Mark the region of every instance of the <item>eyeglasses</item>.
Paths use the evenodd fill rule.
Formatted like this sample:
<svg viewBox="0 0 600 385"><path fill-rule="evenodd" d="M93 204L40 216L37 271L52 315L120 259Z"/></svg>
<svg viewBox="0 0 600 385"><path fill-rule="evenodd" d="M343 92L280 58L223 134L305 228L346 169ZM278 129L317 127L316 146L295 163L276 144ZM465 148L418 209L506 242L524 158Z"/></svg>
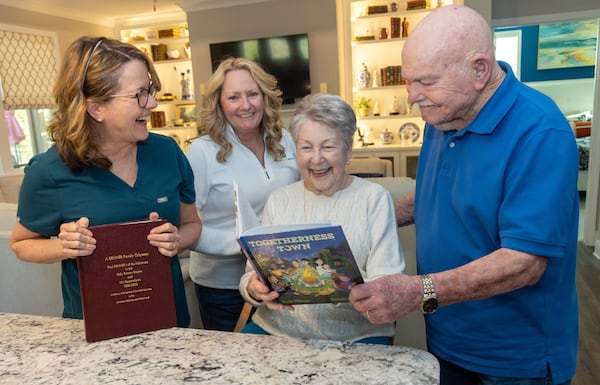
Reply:
<svg viewBox="0 0 600 385"><path fill-rule="evenodd" d="M143 89L135 94L115 94L110 96L111 98L113 97L132 98L130 99L136 98L140 108L146 108L149 100L150 94L155 99L156 91L153 85L150 85L147 89Z"/></svg>

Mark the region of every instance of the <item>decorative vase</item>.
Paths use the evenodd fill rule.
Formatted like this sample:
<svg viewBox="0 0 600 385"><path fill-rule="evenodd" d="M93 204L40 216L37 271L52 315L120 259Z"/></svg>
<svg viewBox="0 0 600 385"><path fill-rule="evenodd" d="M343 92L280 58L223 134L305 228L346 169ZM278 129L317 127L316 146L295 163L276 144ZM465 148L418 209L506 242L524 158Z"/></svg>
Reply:
<svg viewBox="0 0 600 385"><path fill-rule="evenodd" d="M393 140L393 133L391 132L386 128L384 132L380 133L380 138L383 144L391 144Z"/></svg>
<svg viewBox="0 0 600 385"><path fill-rule="evenodd" d="M359 71L358 76L358 84L360 88L366 88L370 87L371 75L365 63L362 63L362 69Z"/></svg>
<svg viewBox="0 0 600 385"><path fill-rule="evenodd" d="M387 39L388 35L387 30L387 28L381 28L380 30L380 34L379 38L383 40L383 39Z"/></svg>

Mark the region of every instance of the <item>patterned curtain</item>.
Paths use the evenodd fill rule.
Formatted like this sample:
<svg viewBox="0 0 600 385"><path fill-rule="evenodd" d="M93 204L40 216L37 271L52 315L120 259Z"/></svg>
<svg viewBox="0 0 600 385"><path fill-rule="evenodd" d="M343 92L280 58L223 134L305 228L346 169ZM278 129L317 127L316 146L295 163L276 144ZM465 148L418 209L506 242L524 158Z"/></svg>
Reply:
<svg viewBox="0 0 600 385"><path fill-rule="evenodd" d="M4 109L8 110L23 109L37 109L54 108L55 106L52 90L57 77L57 57L56 38L52 36L18 31L9 31L4 28L0 28L0 84Z"/></svg>

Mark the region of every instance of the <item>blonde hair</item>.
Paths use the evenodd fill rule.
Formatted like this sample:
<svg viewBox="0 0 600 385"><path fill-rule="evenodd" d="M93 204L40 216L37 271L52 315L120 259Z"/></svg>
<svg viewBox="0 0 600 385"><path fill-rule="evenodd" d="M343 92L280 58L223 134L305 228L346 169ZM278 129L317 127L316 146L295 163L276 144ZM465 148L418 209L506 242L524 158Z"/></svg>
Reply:
<svg viewBox="0 0 600 385"><path fill-rule="evenodd" d="M220 105L220 97L226 73L235 70L247 70L258 85L264 97L264 109L263 118L260 124L259 131L266 134L266 151L276 160L282 159L285 150L280 143L283 129L279 113L282 103L281 97L282 93L278 87L276 78L263 70L261 66L249 59L229 57L222 61L207 82L207 92L208 106L201 114L201 124L199 130L200 135L206 134L221 147L216 156L218 163L224 163L232 151L232 144L226 139L226 131L227 121Z"/></svg>
<svg viewBox="0 0 600 385"><path fill-rule="evenodd" d="M118 89L122 66L133 60L139 60L146 65L152 87L158 91L162 86L151 61L146 54L134 46L120 41L103 37L94 37L84 36L72 43L65 53L61 70L54 88L54 96L58 106L48 127L49 138L54 141L61 158L72 171L79 172L85 167L110 168L111 162L100 150L95 122L87 112L87 100L91 99L98 103L107 103Z"/></svg>

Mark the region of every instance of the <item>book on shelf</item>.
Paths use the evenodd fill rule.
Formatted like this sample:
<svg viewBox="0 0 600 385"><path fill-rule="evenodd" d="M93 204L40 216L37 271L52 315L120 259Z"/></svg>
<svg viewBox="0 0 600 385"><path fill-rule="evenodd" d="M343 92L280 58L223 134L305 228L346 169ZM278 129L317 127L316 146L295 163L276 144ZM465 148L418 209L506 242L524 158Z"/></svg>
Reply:
<svg viewBox="0 0 600 385"><path fill-rule="evenodd" d="M390 24L391 38L400 38L402 34L401 25L401 18L399 17L391 17L390 20Z"/></svg>
<svg viewBox="0 0 600 385"><path fill-rule="evenodd" d="M426 9L431 7L430 1L428 0L408 0L406 10Z"/></svg>
<svg viewBox="0 0 600 385"><path fill-rule="evenodd" d="M244 232L238 240L243 253L251 263L260 279L273 290L280 294L277 301L284 304L303 304L348 302L348 296L352 286L364 281L341 226L324 223L293 225L268 225L258 226Z"/></svg>
<svg viewBox="0 0 600 385"><path fill-rule="evenodd" d="M77 258L77 262L82 301L86 341L90 342L135 334L177 326L170 258L159 253L158 249L149 243L147 236L151 229L164 223L163 219L125 222L89 227L97 241L95 250L91 255Z"/></svg>

